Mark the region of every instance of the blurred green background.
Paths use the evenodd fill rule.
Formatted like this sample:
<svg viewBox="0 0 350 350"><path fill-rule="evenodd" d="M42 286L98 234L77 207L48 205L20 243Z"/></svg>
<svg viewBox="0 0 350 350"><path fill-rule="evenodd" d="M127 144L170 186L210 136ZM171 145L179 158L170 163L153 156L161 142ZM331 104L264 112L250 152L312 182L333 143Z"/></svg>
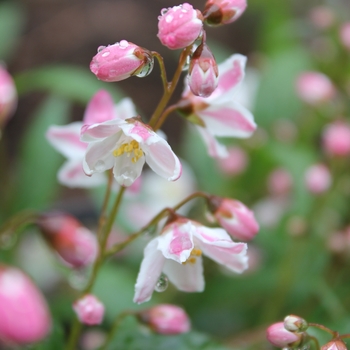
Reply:
<svg viewBox="0 0 350 350"><path fill-rule="evenodd" d="M210 261L205 261L206 290L202 293L187 294L176 291L171 285L164 293L155 293L150 304L173 303L183 306L191 317L194 331L184 336L163 337L149 334L131 319L127 319L110 349L233 349L237 350L274 349L265 339L265 330L269 324L280 321L288 314L297 314L312 322L321 323L340 332L350 332L350 237L344 238L342 249L335 250L330 243L335 232L343 232L350 223L350 190L349 157L334 159L325 155L321 146L321 136L325 125L340 117L348 121L350 114L350 53L340 44L339 27L350 18L350 5L348 1L249 0L247 10L237 22L223 27L207 29L208 42L219 62L232 53L248 55L248 66L255 74L254 84L248 86L248 100L259 128L250 140L224 140L227 144L241 147L248 155L248 166L242 174L228 176L220 170L216 161L208 157L201 141L178 115L172 115L163 127L172 147L192 168L199 188L214 194L238 199L255 211L261 226L260 232L251 243L251 270L239 276L230 274ZM145 119L152 113L162 93L158 67L145 79L132 78L115 84L100 83L89 71L89 63L98 46L110 44L125 39L162 54L170 77L176 66L178 53L162 47L157 38L157 18L161 8L177 5L169 0L123 0L105 1L28 0L0 2L0 58L14 77L19 95L18 109L5 128L0 142L1 172L0 219L4 221L22 209L63 210L76 216L92 229L96 226L103 189L88 191L67 189L57 183L56 174L64 159L48 145L44 135L49 126L82 119L85 106L94 93L102 88L111 92L116 102L124 96L130 96ZM19 266L30 274L46 294L53 314L57 321L51 338L32 349L61 349L73 313L71 305L80 287L67 281L84 279L83 273L75 276L60 264L46 247L35 228L27 228L17 240L0 251L0 260ZM103 269L94 291L106 305L107 311L102 329L107 329L116 314L126 308L146 308L132 304L133 290L146 239L141 239L121 255L108 262ZM299 100L295 92L295 78L304 70L321 71L331 78L339 91L335 100L320 107L309 107ZM316 196L305 190L304 173L309 166L320 162L326 163L332 172L333 184L326 193ZM284 168L292 175L293 189L281 199L273 196L267 185L269 174L277 168ZM325 5L333 15L332 24L321 28L311 17L315 7ZM122 216L117 224L128 234L132 232L127 220ZM205 1L198 0L190 2L198 9L203 9ZM202 208L199 201L190 214L196 217ZM176 90L174 101L181 95L182 86ZM328 336L317 334L324 343Z"/></svg>

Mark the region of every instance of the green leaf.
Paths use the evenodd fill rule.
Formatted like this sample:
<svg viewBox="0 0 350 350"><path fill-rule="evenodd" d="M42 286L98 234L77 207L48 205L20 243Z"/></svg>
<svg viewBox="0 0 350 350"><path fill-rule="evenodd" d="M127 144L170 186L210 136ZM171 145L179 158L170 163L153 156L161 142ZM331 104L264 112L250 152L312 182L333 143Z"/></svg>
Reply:
<svg viewBox="0 0 350 350"><path fill-rule="evenodd" d="M33 122L29 127L22 141L17 167L14 178L14 184L15 190L12 196L12 205L10 206L15 212L25 208L38 209L44 209L53 197L58 186L57 178L56 174L59 167L62 163L62 157L50 146L45 138L45 134L49 126L53 124L66 124L69 110L69 103L61 98L50 96L39 108L35 113L35 117Z"/></svg>
<svg viewBox="0 0 350 350"><path fill-rule="evenodd" d="M98 80L96 78L88 69L72 66L57 65L55 66L47 66L21 73L15 76L15 81L19 95L38 90L50 92L64 97L70 100L81 103L86 104L98 89L104 89L110 92L115 101L121 99L123 95L116 87Z"/></svg>

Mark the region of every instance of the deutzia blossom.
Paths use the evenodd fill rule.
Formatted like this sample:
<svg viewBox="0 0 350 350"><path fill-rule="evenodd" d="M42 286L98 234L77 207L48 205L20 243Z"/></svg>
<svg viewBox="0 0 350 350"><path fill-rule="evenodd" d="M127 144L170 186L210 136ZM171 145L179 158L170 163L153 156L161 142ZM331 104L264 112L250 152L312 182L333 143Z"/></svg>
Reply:
<svg viewBox="0 0 350 350"><path fill-rule="evenodd" d="M198 97L193 94L187 86L180 102L180 112L185 114L194 124L207 145L209 155L213 157L227 157L228 153L226 147L217 141L215 137L232 137L245 138L250 137L256 128L253 116L249 111L235 100L234 97L238 90L244 77L244 70L246 62L246 57L238 54L230 56L226 61L218 65L219 75L218 85L214 92L207 98Z"/></svg>
<svg viewBox="0 0 350 350"><path fill-rule="evenodd" d="M81 140L89 143L85 156L83 165L85 173L88 175L104 172L105 170L113 168L113 173L116 180L121 186L130 186L140 175L144 164L146 161L152 170L169 181L177 180L181 174L181 165L179 160L167 142L136 117L125 120L117 119L111 120L101 123L90 125L84 125L81 134Z"/></svg>
<svg viewBox="0 0 350 350"><path fill-rule="evenodd" d="M235 272L240 273L248 267L248 259L246 253L247 245L244 243L237 243L233 242L225 230L221 228L208 228L194 221L179 217L178 219L166 225L162 232L162 234L149 242L144 251L144 258L141 265L135 288L134 302L141 303L148 301L151 297L158 280L162 272L166 274L171 282L180 290L188 292L200 292L204 290L204 282L202 260L202 254L206 255L216 262L225 266L229 269Z"/></svg>
<svg viewBox="0 0 350 350"><path fill-rule="evenodd" d="M129 118L135 115L136 111L131 99L125 98L119 103L114 106L112 98L107 91L101 90L93 96L88 105L85 112L83 122L74 122L65 126L52 125L48 130L46 134L47 139L52 146L60 153L65 156L67 160L58 172L58 179L61 184L70 187L88 188L98 186L104 183L106 179L101 173L90 177L85 174L83 170L83 160L88 145L80 140L80 132L84 124L90 125L96 123L100 123L117 117L121 119Z"/></svg>

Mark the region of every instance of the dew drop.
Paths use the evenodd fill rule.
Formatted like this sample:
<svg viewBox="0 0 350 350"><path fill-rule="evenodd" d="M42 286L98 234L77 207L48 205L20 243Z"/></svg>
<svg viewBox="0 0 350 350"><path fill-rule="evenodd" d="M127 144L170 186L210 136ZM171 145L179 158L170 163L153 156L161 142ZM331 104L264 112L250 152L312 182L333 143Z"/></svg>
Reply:
<svg viewBox="0 0 350 350"><path fill-rule="evenodd" d="M15 235L10 232L6 232L0 235L0 249L2 249L6 250L10 249L15 245L16 241L17 240Z"/></svg>
<svg viewBox="0 0 350 350"><path fill-rule="evenodd" d="M147 62L145 63L144 64L139 72L137 72L136 76L139 77L145 77L149 75L152 72L154 64L154 60L153 57L149 56L147 58Z"/></svg>
<svg viewBox="0 0 350 350"><path fill-rule="evenodd" d="M110 51L107 51L103 53L102 56L102 57L106 57L110 55Z"/></svg>
<svg viewBox="0 0 350 350"><path fill-rule="evenodd" d="M161 15L163 16L168 12L170 8L163 8L161 11Z"/></svg>
<svg viewBox="0 0 350 350"><path fill-rule="evenodd" d="M74 289L78 290L82 290L86 287L87 283L87 275L86 270L81 269L79 270L72 270L68 278L69 285Z"/></svg>
<svg viewBox="0 0 350 350"><path fill-rule="evenodd" d="M165 18L165 20L167 23L171 23L174 17L173 16L169 14L169 16L168 14Z"/></svg>
<svg viewBox="0 0 350 350"><path fill-rule="evenodd" d="M192 57L188 56L187 55L186 60L182 68L182 71L187 71L189 68L190 63L191 59L191 58Z"/></svg>
<svg viewBox="0 0 350 350"><path fill-rule="evenodd" d="M155 287L155 291L160 292L164 292L168 287L169 282L168 281L168 277L166 275L162 274L158 280Z"/></svg>
<svg viewBox="0 0 350 350"><path fill-rule="evenodd" d="M99 46L97 50L98 53L105 49L107 47L105 46Z"/></svg>
<svg viewBox="0 0 350 350"><path fill-rule="evenodd" d="M102 171L106 170L105 167L105 162L102 160L98 160L95 165L95 167L94 167L96 171L100 172L104 172Z"/></svg>
<svg viewBox="0 0 350 350"><path fill-rule="evenodd" d="M125 40L121 40L119 44L121 49L127 48L129 45L128 41Z"/></svg>

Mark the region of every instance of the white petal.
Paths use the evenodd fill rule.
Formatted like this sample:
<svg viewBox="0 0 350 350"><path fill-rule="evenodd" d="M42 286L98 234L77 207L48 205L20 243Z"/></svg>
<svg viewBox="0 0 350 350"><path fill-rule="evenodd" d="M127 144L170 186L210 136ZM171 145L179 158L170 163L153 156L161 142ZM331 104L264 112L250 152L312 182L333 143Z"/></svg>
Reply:
<svg viewBox="0 0 350 350"><path fill-rule="evenodd" d="M115 160L115 158L112 153L115 148L118 141L122 134L120 133L109 137L99 142L94 142L89 144L85 157L83 165L84 170L87 175L90 175L95 172L102 172L113 167Z"/></svg>
<svg viewBox="0 0 350 350"><path fill-rule="evenodd" d="M82 157L80 160L74 159L67 161L60 169L58 173L58 179L60 183L68 187L73 188L89 188L98 186L105 183L107 178L102 174L95 174L92 176L87 176L83 170L83 162Z"/></svg>
<svg viewBox="0 0 350 350"><path fill-rule="evenodd" d="M212 157L220 158L224 158L228 157L228 152L226 146L223 145L218 142L215 138L209 131L208 129L200 126L195 126L198 131L202 137L207 147L208 154Z"/></svg>
<svg viewBox="0 0 350 350"><path fill-rule="evenodd" d="M105 138L117 133L121 130L120 129L119 123L124 123L124 121L117 119L113 119L102 123L89 125L83 125L82 129L81 130L81 141L86 142L91 142L100 141Z"/></svg>
<svg viewBox="0 0 350 350"><path fill-rule="evenodd" d="M203 274L203 266L201 257L197 257L195 263L186 262L186 264L182 264L178 263L173 260L166 260L163 271L168 277L169 281L170 281L180 290L187 292L203 292L205 285Z"/></svg>
<svg viewBox="0 0 350 350"><path fill-rule="evenodd" d="M127 186L125 187L131 186L134 182L141 174L145 161L145 157L143 156L134 163L131 160L132 155L128 157L127 153L120 156L115 157L113 170L114 176L117 182L122 186Z"/></svg>
<svg viewBox="0 0 350 350"><path fill-rule="evenodd" d="M115 105L115 113L117 118L125 120L126 119L134 117L138 115L135 106L130 98L123 98L119 103Z"/></svg>
<svg viewBox="0 0 350 350"><path fill-rule="evenodd" d="M87 145L80 141L80 130L82 126L82 122L75 122L67 125L61 126L54 125L50 126L46 134L46 137L50 144L59 152L68 158L83 158Z"/></svg>
<svg viewBox="0 0 350 350"><path fill-rule="evenodd" d="M157 239L153 239L153 240L149 242L144 251L144 257L140 267L140 269L135 286L134 302L139 303L139 304L148 301L151 297L153 293L155 287L160 276L162 271L165 259L160 251L156 248L158 244Z"/></svg>

